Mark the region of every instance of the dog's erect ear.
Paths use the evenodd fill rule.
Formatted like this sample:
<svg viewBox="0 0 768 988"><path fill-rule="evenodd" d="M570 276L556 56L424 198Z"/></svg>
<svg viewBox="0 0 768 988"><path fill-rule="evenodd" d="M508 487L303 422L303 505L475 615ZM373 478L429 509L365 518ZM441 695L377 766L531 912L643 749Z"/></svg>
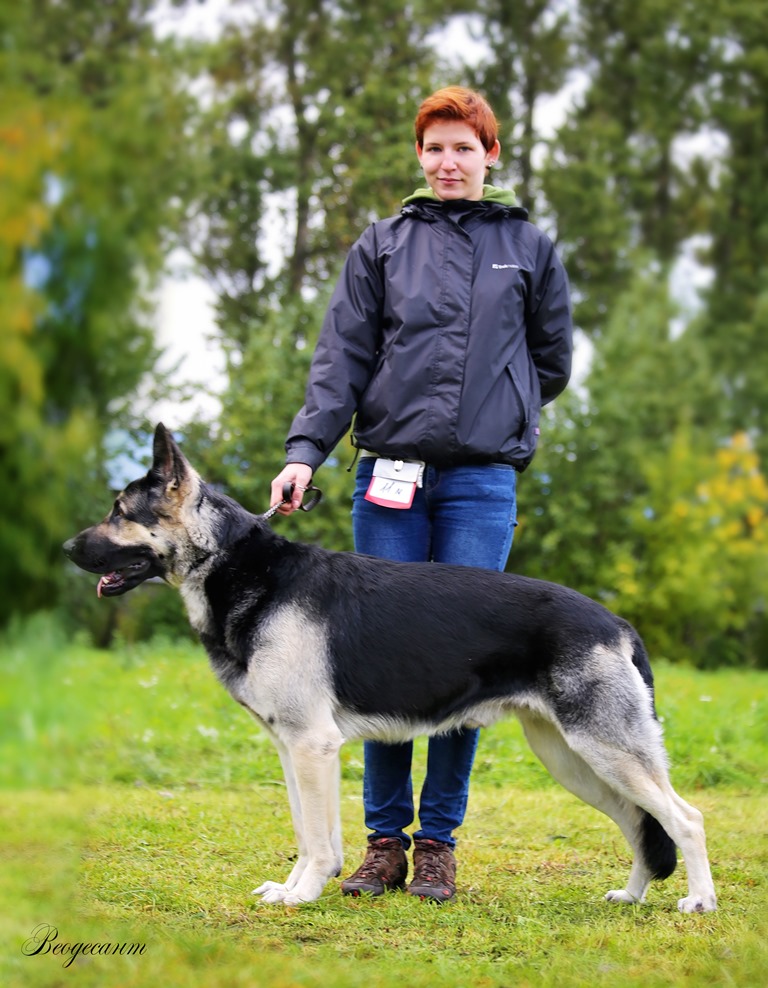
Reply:
<svg viewBox="0 0 768 988"><path fill-rule="evenodd" d="M156 427L153 443L153 459L152 472L165 480L168 490L178 490L190 472L190 466L170 433L160 422Z"/></svg>

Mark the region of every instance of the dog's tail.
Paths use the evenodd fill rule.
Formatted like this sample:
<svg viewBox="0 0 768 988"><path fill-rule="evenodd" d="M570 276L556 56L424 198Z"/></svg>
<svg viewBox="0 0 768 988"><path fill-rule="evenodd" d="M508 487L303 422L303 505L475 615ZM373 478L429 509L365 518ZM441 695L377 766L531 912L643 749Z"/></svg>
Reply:
<svg viewBox="0 0 768 988"><path fill-rule="evenodd" d="M627 622L623 622L628 633L629 633L632 649L632 662L640 674L647 687L651 693L652 698L654 693L654 681L648 654L644 644L639 634L635 628Z"/></svg>
<svg viewBox="0 0 768 988"><path fill-rule="evenodd" d="M642 853L652 878L661 880L671 876L677 865L677 849L674 842L656 818L650 815L647 811L643 811L640 826L640 834ZM650 693L653 712L656 718L654 682L648 655L643 642L636 630L630 626L633 650L632 659L633 663L640 673Z"/></svg>
<svg viewBox="0 0 768 988"><path fill-rule="evenodd" d="M675 844L658 821L647 812L643 811L640 825L641 835L641 844L643 857L653 879L661 880L669 877L674 871L677 865L677 850Z"/></svg>

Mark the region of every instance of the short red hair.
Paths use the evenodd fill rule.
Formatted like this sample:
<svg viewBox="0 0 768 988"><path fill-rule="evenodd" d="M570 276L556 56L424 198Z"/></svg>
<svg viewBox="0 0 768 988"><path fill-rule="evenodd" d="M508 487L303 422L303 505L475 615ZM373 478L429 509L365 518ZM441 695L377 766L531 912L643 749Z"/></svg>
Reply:
<svg viewBox="0 0 768 988"><path fill-rule="evenodd" d="M425 99L420 106L414 123L416 138L419 147L423 147L423 136L426 129L436 121L454 120L465 122L472 128L487 151L493 147L498 137L498 122L488 102L479 93L462 87L452 86L437 91Z"/></svg>

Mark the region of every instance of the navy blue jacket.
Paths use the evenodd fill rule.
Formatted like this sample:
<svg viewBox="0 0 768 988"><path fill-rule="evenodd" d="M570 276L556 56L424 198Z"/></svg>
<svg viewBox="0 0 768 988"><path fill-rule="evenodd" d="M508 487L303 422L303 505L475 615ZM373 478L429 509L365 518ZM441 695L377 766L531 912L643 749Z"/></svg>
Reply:
<svg viewBox="0 0 768 988"><path fill-rule="evenodd" d="M562 392L571 375L572 327L567 276L550 239L528 221L525 209L487 201L444 202L419 199L405 206L399 215L371 223L351 249L329 305L312 362L304 405L293 421L286 444L287 462L303 462L317 469L354 420L354 445L391 457L423 460L437 466L499 462L523 470L534 455L541 406Z"/></svg>

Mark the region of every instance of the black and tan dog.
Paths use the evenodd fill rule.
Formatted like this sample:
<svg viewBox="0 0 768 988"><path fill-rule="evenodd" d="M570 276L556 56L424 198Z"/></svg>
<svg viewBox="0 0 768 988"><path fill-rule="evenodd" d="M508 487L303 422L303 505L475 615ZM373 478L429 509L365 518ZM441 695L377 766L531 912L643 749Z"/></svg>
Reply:
<svg viewBox="0 0 768 988"><path fill-rule="evenodd" d="M80 568L99 574L99 595L118 596L156 575L179 589L220 681L272 736L282 761L299 852L297 863L284 883L266 882L256 890L266 901L291 905L314 900L343 865L338 802L339 749L347 737L395 741L469 725L487 725L506 715L517 715L534 752L565 787L615 820L635 852L626 888L606 893L608 901L641 903L652 879L669 877L676 865L676 844L688 870L689 894L678 902L683 913L715 910L716 900L707 857L701 814L678 796L670 784L661 730L655 715L652 676L644 648L634 628L592 600L561 586L508 574L443 564L397 563L290 542L274 533L268 523L204 483L186 460L165 427L157 425L152 469L119 494L107 519L66 543L65 552Z"/></svg>

